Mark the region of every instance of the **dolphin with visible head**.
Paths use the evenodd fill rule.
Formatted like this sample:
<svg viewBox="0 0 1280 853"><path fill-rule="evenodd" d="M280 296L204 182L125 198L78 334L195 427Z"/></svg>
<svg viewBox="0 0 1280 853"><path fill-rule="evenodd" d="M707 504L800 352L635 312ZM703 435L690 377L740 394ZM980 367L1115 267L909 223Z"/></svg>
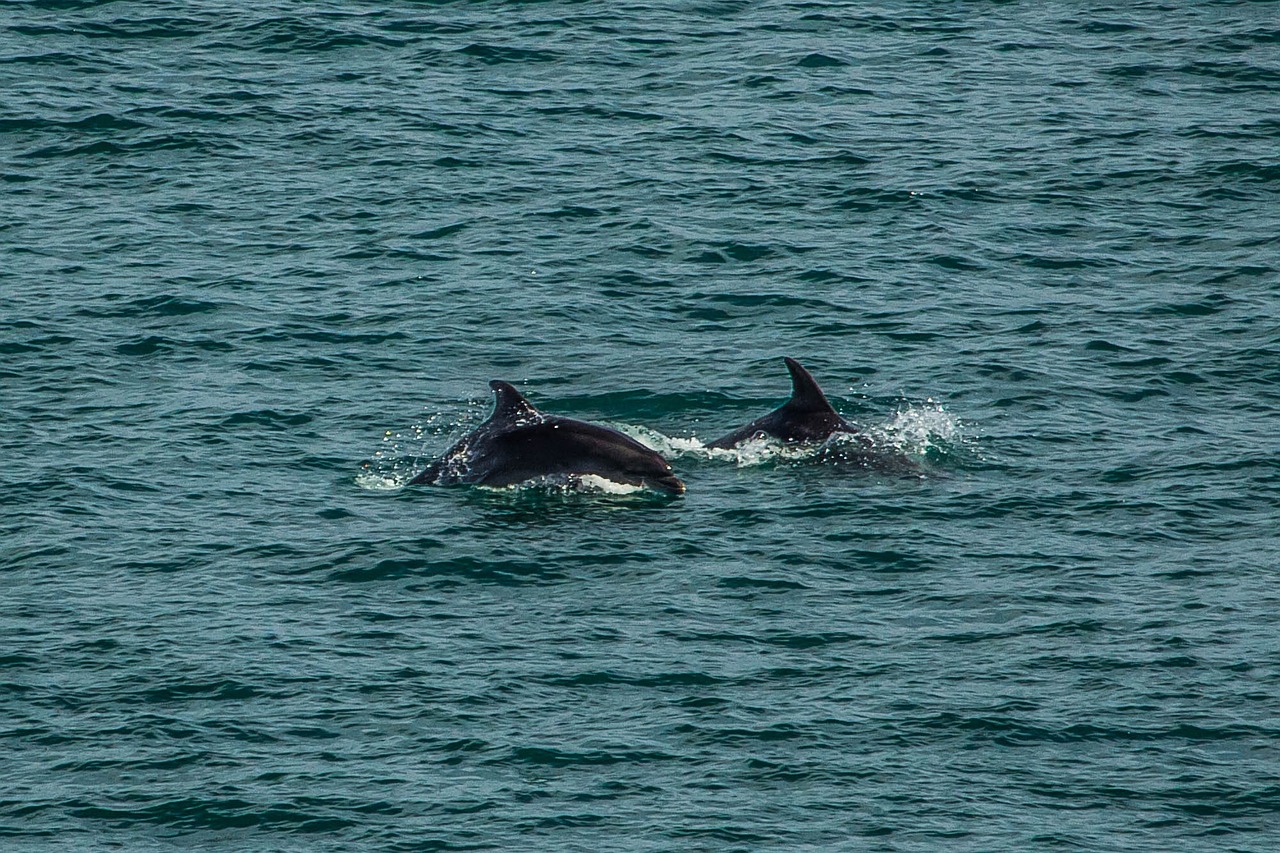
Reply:
<svg viewBox="0 0 1280 853"><path fill-rule="evenodd" d="M541 414L513 385L496 379L489 384L495 395L495 408L490 418L456 443L409 484L473 484L493 486L512 485L544 477L568 477L594 475L616 483L648 487L674 496L685 492L685 486L662 456L615 429L568 418Z"/></svg>
<svg viewBox="0 0 1280 853"><path fill-rule="evenodd" d="M788 443L822 443L835 433L859 434L858 429L846 421L835 411L814 379L800 363L791 358L784 358L792 379L792 395L786 403L774 411L706 445L710 449L729 449L755 437L770 436Z"/></svg>

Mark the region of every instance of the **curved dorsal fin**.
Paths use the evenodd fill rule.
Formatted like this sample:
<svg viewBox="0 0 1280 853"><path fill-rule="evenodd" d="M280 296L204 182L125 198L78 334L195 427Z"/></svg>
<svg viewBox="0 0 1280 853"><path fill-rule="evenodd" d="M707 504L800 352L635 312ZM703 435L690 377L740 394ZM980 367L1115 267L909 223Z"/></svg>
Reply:
<svg viewBox="0 0 1280 853"><path fill-rule="evenodd" d="M786 357L785 361L791 375L793 386L792 395L786 406L807 411L835 411L814 379L800 363L792 358Z"/></svg>
<svg viewBox="0 0 1280 853"><path fill-rule="evenodd" d="M540 414L533 405L511 384L500 380L492 380L489 384L495 395L495 409L489 420L503 421L532 417L536 417Z"/></svg>

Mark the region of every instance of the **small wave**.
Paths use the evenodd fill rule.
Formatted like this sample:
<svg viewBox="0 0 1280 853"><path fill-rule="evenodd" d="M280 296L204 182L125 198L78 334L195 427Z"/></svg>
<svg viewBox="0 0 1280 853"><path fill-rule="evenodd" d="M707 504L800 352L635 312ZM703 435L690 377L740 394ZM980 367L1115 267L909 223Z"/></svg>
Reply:
<svg viewBox="0 0 1280 853"><path fill-rule="evenodd" d="M560 54L553 51L474 43L457 51L487 64L497 64L531 62L548 62L559 58Z"/></svg>
<svg viewBox="0 0 1280 853"><path fill-rule="evenodd" d="M226 342L206 338L186 340L175 339L153 335L118 344L115 348L116 352L123 355L146 356L173 350L195 350L219 352L233 351L234 346Z"/></svg>
<svg viewBox="0 0 1280 853"><path fill-rule="evenodd" d="M155 316L160 317L176 317L218 310L222 307L220 303L212 302L172 295L166 294L132 300L118 307L96 308L83 308L77 311L80 316L111 318L122 317L126 318Z"/></svg>
<svg viewBox="0 0 1280 853"><path fill-rule="evenodd" d="M36 160L81 157L117 156L158 151L191 150L204 153L221 154L239 149L240 143L230 137L190 132L177 132L148 135L126 143L119 143L106 140L100 140L84 144L55 144L27 151L18 156Z"/></svg>
<svg viewBox="0 0 1280 853"><path fill-rule="evenodd" d="M265 53L320 53L347 48L372 47L401 47L410 44L411 40L374 33L338 29L317 24L298 16L283 16L261 20L239 28L233 32L233 41L214 45L219 48L237 48L245 45Z"/></svg>
<svg viewBox="0 0 1280 853"><path fill-rule="evenodd" d="M848 62L842 59L824 54L815 52L807 55L796 62L797 66L803 68L821 68L842 67L848 65Z"/></svg>
<svg viewBox="0 0 1280 853"><path fill-rule="evenodd" d="M0 133L23 131L64 131L102 132L143 129L149 126L130 119L104 112L95 114L86 118L75 120L61 120L21 117L0 119Z"/></svg>

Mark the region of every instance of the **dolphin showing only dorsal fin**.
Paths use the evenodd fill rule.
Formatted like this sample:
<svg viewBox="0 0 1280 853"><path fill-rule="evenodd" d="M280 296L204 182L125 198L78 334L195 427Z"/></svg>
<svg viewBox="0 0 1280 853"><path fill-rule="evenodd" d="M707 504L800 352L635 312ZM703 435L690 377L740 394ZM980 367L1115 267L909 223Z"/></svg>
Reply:
<svg viewBox="0 0 1280 853"><path fill-rule="evenodd" d="M837 432L857 433L858 429L840 417L808 371L797 361L788 357L785 361L792 378L792 397L776 410L706 445L710 449L730 449L743 442L762 435L776 438L789 443L820 443Z"/></svg>
<svg viewBox="0 0 1280 853"><path fill-rule="evenodd" d="M792 380L792 396L784 406L796 412L819 412L835 414L835 411L812 376L799 362L792 358L786 356L784 360L790 372Z"/></svg>
<svg viewBox="0 0 1280 853"><path fill-rule="evenodd" d="M500 380L493 380L488 384L495 394L495 407L489 422L503 422L525 420L539 417L541 413L510 383Z"/></svg>
<svg viewBox="0 0 1280 853"><path fill-rule="evenodd" d="M684 492L686 487L661 455L619 431L599 425L541 413L510 383L495 379L489 383L495 395L495 408L489 419L454 444L409 484L509 486L543 478L571 478L592 475L620 484L649 487L675 496Z"/></svg>

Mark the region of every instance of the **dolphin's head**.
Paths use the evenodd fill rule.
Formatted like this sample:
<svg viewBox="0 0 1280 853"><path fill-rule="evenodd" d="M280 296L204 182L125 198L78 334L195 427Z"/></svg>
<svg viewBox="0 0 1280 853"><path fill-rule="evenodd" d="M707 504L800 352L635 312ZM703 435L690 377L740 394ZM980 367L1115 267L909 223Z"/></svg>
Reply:
<svg viewBox="0 0 1280 853"><path fill-rule="evenodd" d="M629 439L630 446L614 448L619 459L620 479L638 484L671 495L679 495L684 493L686 489L685 485L675 474L670 464L659 453Z"/></svg>
<svg viewBox="0 0 1280 853"><path fill-rule="evenodd" d="M686 487L682 480L681 480L672 473L667 473L666 475L658 477L646 476L642 481L644 486L673 496L682 494L686 491Z"/></svg>
<svg viewBox="0 0 1280 853"><path fill-rule="evenodd" d="M671 495L679 495L685 492L686 486L675 474L671 466L662 455L627 435L613 429L578 423L574 424L580 431L581 437L590 447L588 470L617 481L646 487Z"/></svg>

